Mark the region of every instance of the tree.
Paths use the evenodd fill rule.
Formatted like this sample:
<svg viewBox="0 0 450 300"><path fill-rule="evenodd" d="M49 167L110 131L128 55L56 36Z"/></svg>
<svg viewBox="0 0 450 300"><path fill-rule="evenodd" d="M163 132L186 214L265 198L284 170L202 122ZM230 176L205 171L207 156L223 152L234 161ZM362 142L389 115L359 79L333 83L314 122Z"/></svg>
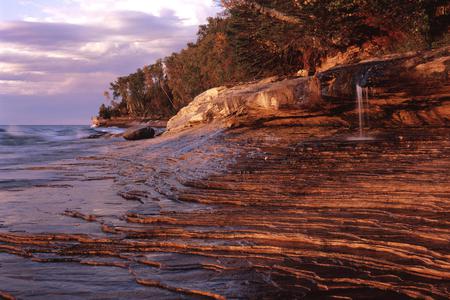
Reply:
<svg viewBox="0 0 450 300"><path fill-rule="evenodd" d="M247 80L249 76L238 62L235 50L230 40L231 36L228 34L229 28L229 18L225 17L208 18L208 24L199 26L197 43L189 43L186 48L179 53L175 53L165 59L165 64L167 68L168 84L174 95L174 103L177 109L186 105L196 96L207 89L218 86L233 84L238 82Z"/></svg>
<svg viewBox="0 0 450 300"><path fill-rule="evenodd" d="M229 85L275 75L290 75L302 68L313 74L326 56L331 56L355 46L375 54L424 49L440 39L448 44L449 35L448 0L218 0L225 9L221 15L208 19L208 23L200 26L195 43L190 43L182 50L126 76L119 77L111 83L112 99L110 110L111 116L126 115L137 117L169 117L191 101L195 96L212 87Z"/></svg>
<svg viewBox="0 0 450 300"><path fill-rule="evenodd" d="M424 0L294 0L259 0L255 1L247 0L221 0L222 4L228 9L234 29L232 35L237 37L236 47L241 63L245 64L252 70L252 74L266 76L269 72L256 67L261 66L269 70L278 69L273 73L289 73L292 64L309 69L314 72L316 66L320 64L323 57L335 53L344 51L351 46L361 46L365 44L372 44L372 48L385 52L422 49L429 45L430 25L430 19L435 19L431 13L444 1ZM295 56L302 62L295 64Z"/></svg>
<svg viewBox="0 0 450 300"><path fill-rule="evenodd" d="M169 88L167 76L165 71L165 67L162 60L158 59L155 64L149 66L145 66L143 69L145 81L147 97L149 98L151 102L149 108L153 115L157 115L161 117L166 116L170 116L176 112L175 106L173 102L173 96L170 88Z"/></svg>
<svg viewBox="0 0 450 300"><path fill-rule="evenodd" d="M110 119L111 117L111 113L110 108L105 105L106 104L101 104L101 107L100 105L98 116L104 119Z"/></svg>

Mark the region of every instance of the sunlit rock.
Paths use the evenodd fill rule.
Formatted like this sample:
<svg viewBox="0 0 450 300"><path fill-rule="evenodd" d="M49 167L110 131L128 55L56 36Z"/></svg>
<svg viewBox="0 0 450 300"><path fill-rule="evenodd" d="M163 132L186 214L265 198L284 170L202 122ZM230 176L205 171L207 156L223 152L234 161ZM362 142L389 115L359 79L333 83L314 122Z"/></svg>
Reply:
<svg viewBox="0 0 450 300"><path fill-rule="evenodd" d="M402 56L396 55L349 65L342 65L323 71L312 77L298 77L283 79L272 77L261 81L244 84L232 88L220 87L209 90L198 96L168 122L168 131L179 131L196 125L214 123L219 127L252 126L268 120L295 118L305 126L343 126L358 127L359 121L358 107L355 102L357 86L364 87L368 99L366 113L368 127L449 125L449 102L450 88L448 75L450 62L449 47L423 53L407 54Z"/></svg>

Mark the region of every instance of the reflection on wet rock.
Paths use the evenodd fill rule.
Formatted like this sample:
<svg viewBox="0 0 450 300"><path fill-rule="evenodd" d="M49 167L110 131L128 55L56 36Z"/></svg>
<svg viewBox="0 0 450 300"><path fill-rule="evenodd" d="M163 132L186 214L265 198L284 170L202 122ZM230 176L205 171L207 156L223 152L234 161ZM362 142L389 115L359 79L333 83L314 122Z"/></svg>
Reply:
<svg viewBox="0 0 450 300"><path fill-rule="evenodd" d="M449 297L450 263L449 184L450 142L448 129L385 130L371 133L377 139L366 141L348 141L351 132L344 129L306 128L293 124L287 126L244 128L225 131L206 127L175 135L167 135L142 144L116 143L106 159L91 158L89 167L84 159L71 162L70 171L62 166L55 174L60 178L73 174L63 182L75 188L36 187L28 190L1 192L1 196L15 205L9 212L21 219L29 216L29 204L38 201L42 217L26 226L4 218L9 209L0 209L4 223L0 230L0 253L0 263L2 270L0 289L3 293L20 298L32 298L22 287L29 281L35 290L52 300L81 296L81 289L91 296L98 292L102 299L115 299L121 295L130 299L151 298L171 299L176 298L235 299L254 298L358 299L363 295L373 299L444 299ZM18 270L29 267L34 277L15 280ZM55 285L40 284L36 279L54 280ZM31 199L23 208L15 199ZM45 196L62 202L44 202ZM98 175L111 169L105 178ZM57 277L63 269L69 273Z"/></svg>

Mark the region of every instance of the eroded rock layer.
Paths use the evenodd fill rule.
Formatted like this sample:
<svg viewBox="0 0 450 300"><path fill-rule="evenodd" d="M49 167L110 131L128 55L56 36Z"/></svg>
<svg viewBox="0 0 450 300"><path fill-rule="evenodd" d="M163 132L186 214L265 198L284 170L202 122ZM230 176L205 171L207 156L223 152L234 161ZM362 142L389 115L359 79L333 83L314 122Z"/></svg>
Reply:
<svg viewBox="0 0 450 300"><path fill-rule="evenodd" d="M26 181L15 181L0 193L0 299L33 298L42 294L47 299L187 299L450 299L450 208L449 49L445 48L430 52L364 62L355 65L336 67L311 78L270 79L232 88L218 88L205 92L169 122L169 132L152 140L132 142L116 141L96 154L43 166L26 166L0 170L14 176L28 176ZM355 103L356 85L369 91L369 105L364 112L370 123L365 126L365 136L358 135L359 114Z"/></svg>
<svg viewBox="0 0 450 300"><path fill-rule="evenodd" d="M59 222L78 220L86 232L30 232L15 232L7 223L0 230L0 251L20 256L47 267L50 275L54 265L64 265L66 269L91 268L122 269L145 290L136 295L162 298L265 299L447 299L450 295L450 224L448 218L450 207L450 159L450 132L448 128L432 129L403 129L376 131L370 133L374 140L362 142L348 141L355 132L328 128L306 128L300 123L291 122L288 127L270 121L258 127L222 130L206 127L135 144L118 144L108 160L92 157L87 179L104 181L94 176L97 169L115 170L107 175L115 177L112 189L133 207L117 205L105 212L94 207L90 210L84 207L61 211L62 218ZM0 284L3 298L22 295L13 285L4 286ZM69 175L85 169L86 159L72 165ZM59 197L74 198L63 187ZM25 192L11 191L11 197ZM104 278L107 287L109 277Z"/></svg>
<svg viewBox="0 0 450 300"><path fill-rule="evenodd" d="M215 123L225 127L235 127L253 125L269 119L292 118L302 119L302 124L306 126L335 126L354 127L358 126L358 112L355 104L357 84L367 88L370 105L365 112L370 115L370 127L405 127L450 126L450 48L446 47L424 53L416 53L400 56L392 56L361 62L357 64L338 66L319 73L313 77L287 78L269 78L258 82L246 84L230 88L222 87L211 89L200 95L168 122L168 130L174 132L200 124Z"/></svg>

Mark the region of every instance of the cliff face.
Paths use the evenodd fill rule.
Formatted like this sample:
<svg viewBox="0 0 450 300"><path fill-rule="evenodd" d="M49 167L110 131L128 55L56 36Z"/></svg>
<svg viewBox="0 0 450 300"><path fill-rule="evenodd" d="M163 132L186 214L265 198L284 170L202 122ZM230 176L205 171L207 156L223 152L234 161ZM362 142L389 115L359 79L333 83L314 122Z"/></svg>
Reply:
<svg viewBox="0 0 450 300"><path fill-rule="evenodd" d="M304 125L320 125L353 127L358 125L358 115L356 103L356 85L367 87L369 95L369 107L366 112L370 120L371 127L433 126L450 126L450 83L449 79L450 61L450 46L429 52L387 57L351 65L342 65L319 73L313 77L284 79L270 78L259 82L241 85L233 88L219 87L207 91L197 97L168 122L168 131L178 131L191 126L212 122L225 127L260 124L268 120L285 120L291 118Z"/></svg>
<svg viewBox="0 0 450 300"><path fill-rule="evenodd" d="M422 126L448 126L450 119L450 82L449 78L450 62L450 47L439 50L402 57L398 57L390 59L369 61L354 65L338 67L323 72L318 75L322 86L322 95L331 105L331 109L344 112L342 118L347 119L352 115L351 108L351 102L344 103L346 99L350 100L355 98L355 86L358 84L369 89L370 108L368 112L373 127Z"/></svg>

